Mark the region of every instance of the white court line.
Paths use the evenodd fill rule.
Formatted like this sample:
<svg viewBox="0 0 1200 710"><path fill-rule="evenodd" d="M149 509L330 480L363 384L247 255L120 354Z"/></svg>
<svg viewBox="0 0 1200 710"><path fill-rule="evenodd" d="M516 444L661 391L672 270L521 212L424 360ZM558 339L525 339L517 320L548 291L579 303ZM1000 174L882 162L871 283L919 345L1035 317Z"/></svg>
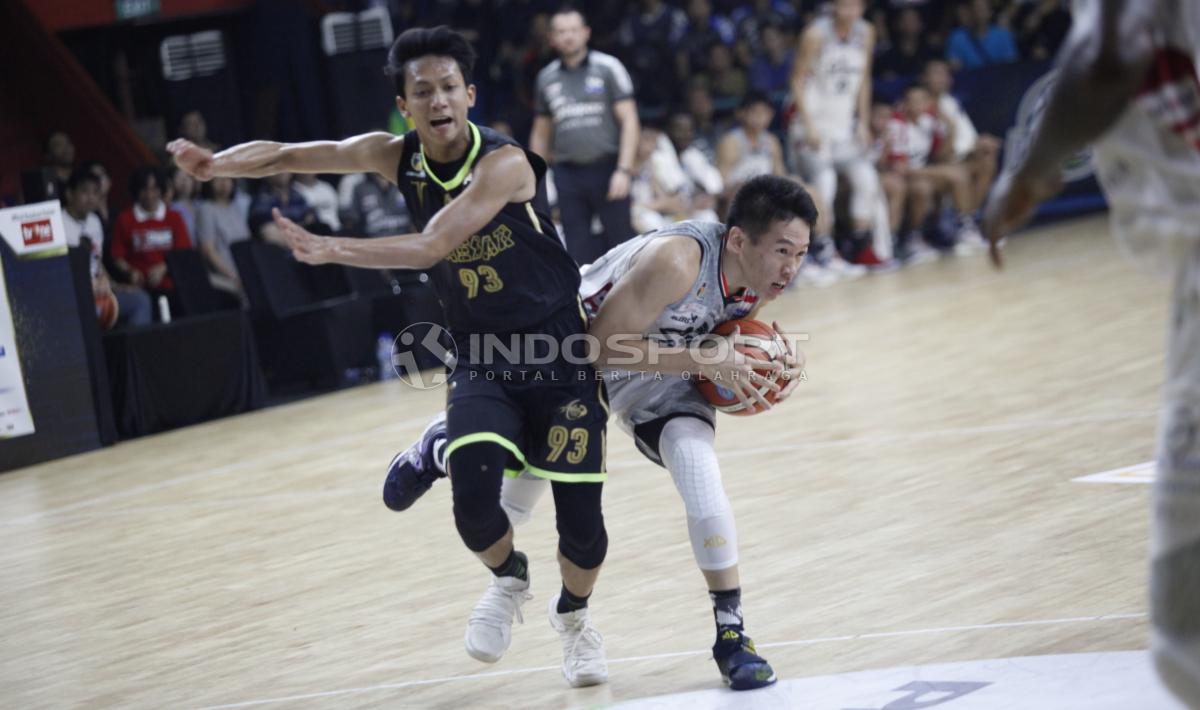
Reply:
<svg viewBox="0 0 1200 710"><path fill-rule="evenodd" d="M0 522L0 525L16 525L37 522L43 519L128 498L195 480L221 476L239 470L297 457L310 452L338 447L345 443L392 428L423 423L427 418L415 419L398 422L392 422L299 447L287 447L264 454L243 459L233 463L180 475L152 483L137 486L109 494L92 497L80 502L42 511Z"/></svg>
<svg viewBox="0 0 1200 710"><path fill-rule="evenodd" d="M887 632L877 632L781 642L756 644L760 648L771 648L873 639L1026 627L1128 620L1147 618L1147 613L1136 613L1105 615L957 626ZM496 677L511 676L561 670L556 665L453 676L343 689L209 706L205 706L197 710L219 710L388 690L392 690L433 684ZM609 659L608 664L617 664L691 656L704 656L712 654L708 649Z"/></svg>

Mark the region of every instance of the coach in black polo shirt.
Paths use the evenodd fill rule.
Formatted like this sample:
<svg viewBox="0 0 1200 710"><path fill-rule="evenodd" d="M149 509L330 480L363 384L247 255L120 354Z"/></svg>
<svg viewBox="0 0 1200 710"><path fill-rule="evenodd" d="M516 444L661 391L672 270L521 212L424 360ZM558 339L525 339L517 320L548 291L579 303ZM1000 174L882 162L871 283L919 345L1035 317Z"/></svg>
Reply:
<svg viewBox="0 0 1200 710"><path fill-rule="evenodd" d="M590 32L580 11L564 8L551 18L551 42L561 56L539 72L536 82L537 111L529 147L553 165L554 182L568 251L580 265L590 263L614 246L632 237L629 190L639 131L632 81L624 66L615 57L587 49ZM605 233L594 236L590 226L597 215Z"/></svg>

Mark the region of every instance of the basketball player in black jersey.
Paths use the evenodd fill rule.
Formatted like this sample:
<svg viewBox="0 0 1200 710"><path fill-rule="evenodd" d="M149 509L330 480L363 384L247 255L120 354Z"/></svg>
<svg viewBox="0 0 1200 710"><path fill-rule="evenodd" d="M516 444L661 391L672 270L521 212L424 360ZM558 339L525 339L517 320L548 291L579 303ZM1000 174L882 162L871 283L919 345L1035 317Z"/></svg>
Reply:
<svg viewBox="0 0 1200 710"><path fill-rule="evenodd" d="M545 162L516 142L466 120L476 92L470 81L475 55L464 37L443 26L402 32L390 50L387 69L395 85L398 107L416 128L402 137L373 132L337 142L286 144L255 140L215 154L182 139L168 145L180 167L203 181L217 176L262 177L281 172L332 173L375 172L400 186L419 233L369 239L316 237L276 212L275 221L298 259L309 264L338 263L357 267L431 269L454 341L467 344L473 335L528 336L539 344L585 333L587 324L577 295L580 283L579 269L561 245L549 219L544 189ZM499 501L504 470L528 469L551 482L556 507L562 587L550 610L551 622L564 644L563 674L574 687L606 682L607 668L602 638L589 621L587 603L608 545L601 509L607 407L601 382L579 352L543 364L475 362L469 348L460 348L460 360L448 383L446 458L451 471L455 521L463 541L494 574L490 586L471 614L465 640L469 655L485 662L497 662L509 645L512 621L530 596L526 556L514 549L512 529ZM583 338L568 339L583 348Z"/></svg>

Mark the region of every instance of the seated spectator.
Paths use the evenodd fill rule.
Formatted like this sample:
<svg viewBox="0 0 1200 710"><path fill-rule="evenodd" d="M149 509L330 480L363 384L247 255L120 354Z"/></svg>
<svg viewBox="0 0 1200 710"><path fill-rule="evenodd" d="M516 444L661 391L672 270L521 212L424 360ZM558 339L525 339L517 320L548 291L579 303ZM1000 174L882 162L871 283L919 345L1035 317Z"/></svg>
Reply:
<svg viewBox="0 0 1200 710"><path fill-rule="evenodd" d="M199 191L197 181L191 175L174 166L169 172L169 179L164 199L175 211L179 212L184 219L189 235L196 235L196 198Z"/></svg>
<svg viewBox="0 0 1200 710"><path fill-rule="evenodd" d="M1011 31L992 22L992 9L989 0L972 0L964 9L964 25L951 33L946 44L946 57L955 71L962 69L973 69L994 64L1014 62L1018 60L1016 45Z"/></svg>
<svg viewBox="0 0 1200 710"><path fill-rule="evenodd" d="M390 182L377 173L371 173L354 188L349 211L347 230L358 236L392 236L411 232L411 219L403 197L396 185Z"/></svg>
<svg viewBox="0 0 1200 710"><path fill-rule="evenodd" d="M916 76L928 61L935 58L935 53L926 43L924 35L924 25L919 12L915 8L909 7L904 9L898 14L891 47L878 56L874 64L875 77L886 80L892 80L899 77Z"/></svg>
<svg viewBox="0 0 1200 710"><path fill-rule="evenodd" d="M970 210L970 179L964 166L945 162L953 150L947 139L947 129L935 111L932 96L926 88L918 84L906 89L901 109L889 121L887 144L887 170L898 174L905 180L908 203L909 232L900 245L898 256L902 261L913 262L926 261L936 256L928 246L928 242L938 240L926 223L936 205L936 198L944 192L951 195L957 216L956 234L950 238L965 249L977 249L983 242Z"/></svg>
<svg viewBox="0 0 1200 710"><path fill-rule="evenodd" d="M709 70L711 95L715 106L726 111L731 110L740 105L749 88L749 82L745 71L735 64L733 52L725 45L717 44L709 48Z"/></svg>
<svg viewBox="0 0 1200 710"><path fill-rule="evenodd" d="M690 114L680 112L671 116L668 125L668 137L674 147L683 171L691 182L694 208L715 210L716 200L724 191L724 184L721 174L709 153L701 149L696 143L694 122Z"/></svg>
<svg viewBox="0 0 1200 710"><path fill-rule="evenodd" d="M878 102L872 106L870 122L870 143L867 154L872 163L877 169L888 210L888 222L892 234L899 235L902 226L907 196L907 182L901 169L889 169L887 146L889 125L896 111L890 104ZM891 251L890 244L885 253L879 253L884 250L873 245L873 250L880 261L887 261Z"/></svg>
<svg viewBox="0 0 1200 710"><path fill-rule="evenodd" d="M737 28L740 44L748 49L763 46L762 29L772 24L788 33L797 29L797 16L795 8L784 0L754 0L749 3L742 2L731 14L731 18Z"/></svg>
<svg viewBox="0 0 1200 710"><path fill-rule="evenodd" d="M728 199L748 180L761 174L786 175L781 142L769 129L775 111L766 96L758 93L747 94L737 112L738 126L727 132L718 145L717 162L725 187L725 195Z"/></svg>
<svg viewBox="0 0 1200 710"><path fill-rule="evenodd" d="M113 242L111 251L114 263L130 284L143 287L152 292L172 293L174 289L165 261L165 254L172 249L187 249L192 247L192 241L182 216L163 202L163 183L156 168L146 166L134 170L129 179L129 192L135 203L119 215L114 226Z"/></svg>
<svg viewBox="0 0 1200 710"><path fill-rule="evenodd" d="M100 304L106 299L115 299L118 306L116 323L101 323L106 328L115 325L145 325L151 322L151 303L149 295L140 288L112 282L103 264L104 231L95 209L100 199L100 179L87 167L81 167L73 171L66 184L63 203L63 221L67 246L78 247L84 238L89 239L91 255L90 263L92 287L98 315L100 311Z"/></svg>
<svg viewBox="0 0 1200 710"><path fill-rule="evenodd" d="M251 235L246 212L241 209L235 198L237 189L235 180L225 177L217 177L203 184L203 200L198 203L197 220L197 246L204 257L210 273L210 280L214 286L231 293L238 294L242 293L242 285L230 247L235 243L249 239Z"/></svg>
<svg viewBox="0 0 1200 710"><path fill-rule="evenodd" d="M338 212L339 206L338 192L329 183L319 179L316 174L297 174L293 183L293 187L315 211L319 221L329 226L335 233L341 231L341 225Z"/></svg>
<svg viewBox="0 0 1200 710"><path fill-rule="evenodd" d="M43 173L54 181L60 195L72 173L75 159L75 148L71 139L65 132L55 131L46 139Z"/></svg>
<svg viewBox="0 0 1200 710"><path fill-rule="evenodd" d="M693 123L694 139L692 145L705 154L708 159L715 164L716 160L716 146L726 127L716 120L715 109L711 93L705 83L697 81L692 83L688 91L687 109Z"/></svg>
<svg viewBox="0 0 1200 710"><path fill-rule="evenodd" d="M1013 25L1017 29L1019 47L1022 55L1040 62L1054 57L1071 27L1071 16L1066 3L1062 0L1030 0L1020 5L1015 14Z"/></svg>
<svg viewBox="0 0 1200 710"><path fill-rule="evenodd" d="M765 94L777 105L781 104L789 86L794 54L790 49L783 31L778 25L768 24L761 29L762 49L755 52L749 78L751 88L755 91Z"/></svg>
<svg viewBox="0 0 1200 710"><path fill-rule="evenodd" d="M710 0L689 0L687 7L688 27L680 42L677 58L677 74L681 77L689 77L708 70L708 60L709 48L715 44L734 45L737 39L736 28L733 22L724 16L713 14Z"/></svg>
<svg viewBox="0 0 1200 710"><path fill-rule="evenodd" d="M219 150L219 146L207 136L207 124L200 110L190 110L181 117L178 132L179 136L188 140L204 148L214 151Z"/></svg>
<svg viewBox="0 0 1200 710"><path fill-rule="evenodd" d="M981 209L990 189L996 173L1001 140L988 134L979 135L969 116L951 93L953 78L948 66L944 61L934 60L926 65L920 81L931 93L937 110L948 129L953 161L963 165L970 175L971 195L968 207L973 213Z"/></svg>
<svg viewBox="0 0 1200 710"><path fill-rule="evenodd" d="M277 208L286 217L315 233L329 234L332 230L318 222L315 212L292 185L292 173L283 172L267 177L250 206L248 218L248 225L253 235L267 242L286 247L286 240L273 221L272 210Z"/></svg>
<svg viewBox="0 0 1200 710"><path fill-rule="evenodd" d="M645 232L682 219L697 219L709 221L719 221L714 209L714 201L702 191L697 191L680 163L674 146L656 125L643 125L635 158L631 194L633 227L638 232Z"/></svg>
<svg viewBox="0 0 1200 710"><path fill-rule="evenodd" d="M627 14L621 25L618 37L626 67L633 79L639 106L666 107L676 99L680 84L674 72L677 50L689 24L684 12L660 0L638 0L638 11Z"/></svg>

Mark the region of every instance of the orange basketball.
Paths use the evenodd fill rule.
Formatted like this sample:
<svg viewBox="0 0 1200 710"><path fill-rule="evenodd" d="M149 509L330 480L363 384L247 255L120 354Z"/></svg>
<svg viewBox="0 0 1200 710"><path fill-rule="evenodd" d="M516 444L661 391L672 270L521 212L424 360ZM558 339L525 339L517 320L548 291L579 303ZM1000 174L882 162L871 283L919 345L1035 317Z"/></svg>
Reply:
<svg viewBox="0 0 1200 710"><path fill-rule="evenodd" d="M737 351L750 358L767 361L782 362L787 352L787 345L780 335L770 326L759 321L750 319L740 319L723 322L712 331L713 335L727 336L740 326L740 335L751 342L735 345ZM765 411L764 407L754 401L748 408L740 402L732 390L717 382L700 377L696 383L700 392L718 411L739 416L749 416ZM773 404L777 401L776 394L764 386L759 385L758 392L769 402Z"/></svg>
<svg viewBox="0 0 1200 710"><path fill-rule="evenodd" d="M96 311L100 325L103 330L110 330L115 324L119 314L119 308L117 300L111 290L106 290L95 294L94 298Z"/></svg>

